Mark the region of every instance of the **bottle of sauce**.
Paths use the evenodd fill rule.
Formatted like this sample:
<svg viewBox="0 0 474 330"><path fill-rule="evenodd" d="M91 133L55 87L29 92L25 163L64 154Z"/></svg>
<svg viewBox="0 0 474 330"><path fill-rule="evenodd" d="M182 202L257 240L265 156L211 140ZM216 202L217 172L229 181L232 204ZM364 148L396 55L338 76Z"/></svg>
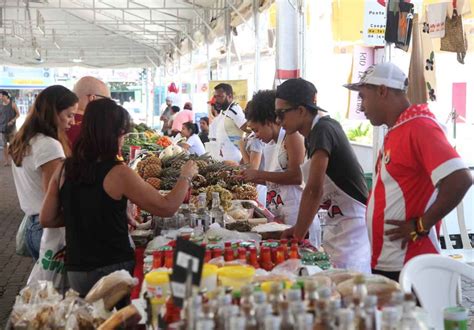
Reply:
<svg viewBox="0 0 474 330"><path fill-rule="evenodd" d="M273 269L274 265L272 261L270 252L270 248L265 246L261 248L261 252L260 263L261 268L267 271L271 271Z"/></svg>

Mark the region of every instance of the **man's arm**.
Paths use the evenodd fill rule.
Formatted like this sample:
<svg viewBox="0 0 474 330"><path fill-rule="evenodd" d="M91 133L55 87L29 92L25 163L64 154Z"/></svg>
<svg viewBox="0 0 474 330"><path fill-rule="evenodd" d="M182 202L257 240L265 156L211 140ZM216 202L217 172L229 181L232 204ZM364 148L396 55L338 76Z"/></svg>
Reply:
<svg viewBox="0 0 474 330"><path fill-rule="evenodd" d="M298 218L295 226L283 232L282 237L290 237L292 236L298 239L303 239L306 235L320 206L323 193L324 182L329 159L329 154L324 150L320 149L315 152L311 158L310 171L309 178L302 195L299 209Z"/></svg>
<svg viewBox="0 0 474 330"><path fill-rule="evenodd" d="M450 174L441 180L438 185L438 193L434 202L422 216L421 222L425 230L429 231L440 219L442 219L453 209L460 203L466 193L473 184L472 177L468 169L461 169ZM407 242L412 238L411 233L417 230L416 223L417 219L412 219L412 221L401 222L396 220L387 220L386 223L397 226L397 227L386 231L385 234L388 235L391 241L395 240L402 239L402 248L404 248Z"/></svg>

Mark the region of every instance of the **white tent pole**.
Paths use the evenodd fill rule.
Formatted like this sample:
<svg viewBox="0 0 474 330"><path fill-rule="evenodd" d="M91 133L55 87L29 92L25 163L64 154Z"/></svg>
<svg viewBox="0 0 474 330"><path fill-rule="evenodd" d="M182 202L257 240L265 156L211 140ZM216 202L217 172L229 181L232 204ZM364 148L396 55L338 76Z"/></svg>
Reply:
<svg viewBox="0 0 474 330"><path fill-rule="evenodd" d="M230 15L230 10L232 10L228 7L226 7L225 12L225 32L226 52L226 79L229 80L230 78L231 55L231 36Z"/></svg>
<svg viewBox="0 0 474 330"><path fill-rule="evenodd" d="M259 89L259 82L260 60L260 51L259 20L259 1L257 0L253 0L253 10L255 34L255 56L254 79L254 91L258 91Z"/></svg>

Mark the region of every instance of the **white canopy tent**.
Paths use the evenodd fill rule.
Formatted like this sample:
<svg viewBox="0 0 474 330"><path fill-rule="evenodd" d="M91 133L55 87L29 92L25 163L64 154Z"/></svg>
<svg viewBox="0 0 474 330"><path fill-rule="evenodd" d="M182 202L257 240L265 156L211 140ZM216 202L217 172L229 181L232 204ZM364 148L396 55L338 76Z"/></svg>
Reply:
<svg viewBox="0 0 474 330"><path fill-rule="evenodd" d="M0 4L0 59L4 65L12 65L52 67L80 65L88 67L105 68L128 67L158 67L165 60L187 52L216 37L230 34L231 29L251 17L254 4L261 10L267 7L272 1L266 0L89 0L2 0Z"/></svg>

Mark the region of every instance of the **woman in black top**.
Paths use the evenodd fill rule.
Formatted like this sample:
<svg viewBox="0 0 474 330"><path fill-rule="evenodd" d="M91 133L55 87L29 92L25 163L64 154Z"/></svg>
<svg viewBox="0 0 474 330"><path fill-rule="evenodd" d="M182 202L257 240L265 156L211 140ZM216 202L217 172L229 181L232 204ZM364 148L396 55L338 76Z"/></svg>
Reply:
<svg viewBox="0 0 474 330"><path fill-rule="evenodd" d="M126 210L128 199L150 213L166 217L175 213L185 197L193 176L198 172L194 162L189 162L183 166L180 178L172 191L164 197L150 185L145 182L132 170L117 158L118 153L129 130L130 118L127 111L110 99L101 99L89 103L86 109L79 137L74 147L72 157L66 160L64 166L53 175L43 205L40 218L41 224L45 227L58 227L66 225L66 268L71 287L83 296L87 294L91 287L102 277L117 270L125 269L132 272L134 265L134 252L129 243Z"/></svg>

